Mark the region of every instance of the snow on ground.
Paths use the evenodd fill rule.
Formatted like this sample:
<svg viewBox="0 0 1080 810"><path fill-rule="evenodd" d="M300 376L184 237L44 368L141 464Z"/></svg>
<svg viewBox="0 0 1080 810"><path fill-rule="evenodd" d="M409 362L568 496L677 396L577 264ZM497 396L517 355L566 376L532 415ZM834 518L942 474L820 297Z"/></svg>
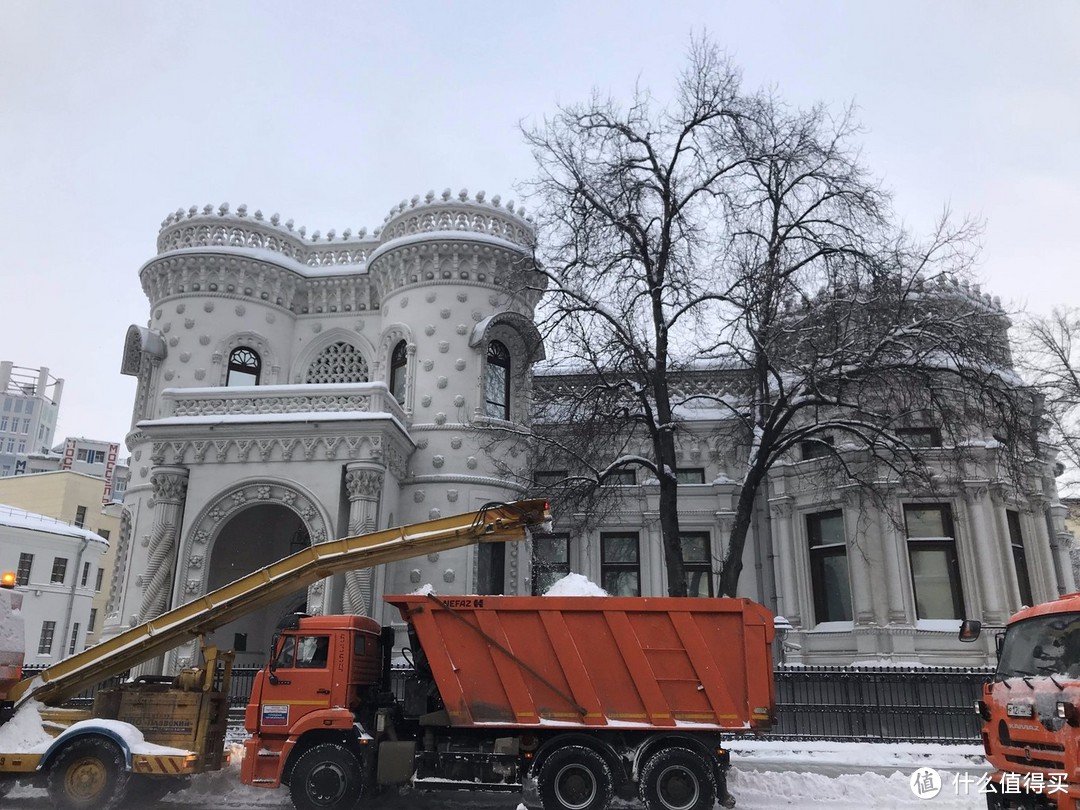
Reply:
<svg viewBox="0 0 1080 810"><path fill-rule="evenodd" d="M729 777L730 790L738 800L737 810L781 810L811 808L833 808L837 810L969 810L986 807L985 797L978 793L977 780L988 772L979 746L964 745L843 743L823 741L789 742L766 740L749 740L731 743L733 767ZM268 790L239 784L240 745L233 745L230 767L223 771L194 777L189 787L143 809L148 810L201 810L207 807L275 810L292 807L286 789ZM518 796L482 796L465 792L423 793L408 790L378 803L378 810L525 810ZM10 792L3 806L12 810L43 810L50 807L45 791L20 785ZM941 791L932 798L918 798L911 788L911 774L923 766L936 768L941 780Z"/></svg>

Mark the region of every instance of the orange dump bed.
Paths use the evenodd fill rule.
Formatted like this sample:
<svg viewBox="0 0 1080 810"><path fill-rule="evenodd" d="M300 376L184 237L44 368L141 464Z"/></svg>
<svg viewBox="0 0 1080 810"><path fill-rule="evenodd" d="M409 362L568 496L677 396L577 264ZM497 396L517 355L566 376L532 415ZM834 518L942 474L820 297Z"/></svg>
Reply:
<svg viewBox="0 0 1080 810"><path fill-rule="evenodd" d="M766 730L771 724L775 699L772 669L773 616L761 606L744 599L592 597L445 597L411 595L385 597L414 628L454 726L551 726L669 728L683 727L707 730Z"/></svg>

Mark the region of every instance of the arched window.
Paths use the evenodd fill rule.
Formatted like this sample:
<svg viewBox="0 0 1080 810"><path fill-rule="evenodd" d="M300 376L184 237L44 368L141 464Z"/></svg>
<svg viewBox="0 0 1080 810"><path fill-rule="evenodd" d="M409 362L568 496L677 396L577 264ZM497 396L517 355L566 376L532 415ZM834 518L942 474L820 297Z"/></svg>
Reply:
<svg viewBox="0 0 1080 810"><path fill-rule="evenodd" d="M226 386L247 386L258 385L261 369L261 360L258 354L248 347L239 347L230 352L226 380Z"/></svg>
<svg viewBox="0 0 1080 810"><path fill-rule="evenodd" d="M509 351L503 343L494 340L489 343L488 348L484 382L485 404L485 412L487 416L506 420L510 419L510 383L511 361Z"/></svg>
<svg viewBox="0 0 1080 810"><path fill-rule="evenodd" d="M359 350L347 342L339 341L325 348L312 363L306 373L305 382L309 384L330 383L361 383L369 381L367 362Z"/></svg>
<svg viewBox="0 0 1080 810"><path fill-rule="evenodd" d="M406 341L402 340L396 344L391 354L389 382L390 391L399 404L404 405L407 361Z"/></svg>

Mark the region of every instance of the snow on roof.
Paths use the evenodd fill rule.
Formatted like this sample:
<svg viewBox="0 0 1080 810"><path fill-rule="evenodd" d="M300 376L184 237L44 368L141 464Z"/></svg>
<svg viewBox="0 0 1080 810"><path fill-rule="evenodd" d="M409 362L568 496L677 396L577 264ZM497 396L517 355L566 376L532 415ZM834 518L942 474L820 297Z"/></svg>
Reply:
<svg viewBox="0 0 1080 810"><path fill-rule="evenodd" d="M10 505L0 504L0 525L80 538L98 542L108 547L108 541L90 530L78 527L53 518L26 511Z"/></svg>

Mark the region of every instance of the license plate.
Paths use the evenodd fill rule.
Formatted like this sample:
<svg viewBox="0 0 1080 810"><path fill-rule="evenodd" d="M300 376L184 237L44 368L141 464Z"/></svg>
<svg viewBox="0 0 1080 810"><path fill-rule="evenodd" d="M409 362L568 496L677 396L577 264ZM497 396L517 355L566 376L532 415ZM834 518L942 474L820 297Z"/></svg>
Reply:
<svg viewBox="0 0 1080 810"><path fill-rule="evenodd" d="M1028 718L1033 717L1033 707L1031 704L1023 703L1010 703L1007 707L1007 713L1009 717Z"/></svg>

